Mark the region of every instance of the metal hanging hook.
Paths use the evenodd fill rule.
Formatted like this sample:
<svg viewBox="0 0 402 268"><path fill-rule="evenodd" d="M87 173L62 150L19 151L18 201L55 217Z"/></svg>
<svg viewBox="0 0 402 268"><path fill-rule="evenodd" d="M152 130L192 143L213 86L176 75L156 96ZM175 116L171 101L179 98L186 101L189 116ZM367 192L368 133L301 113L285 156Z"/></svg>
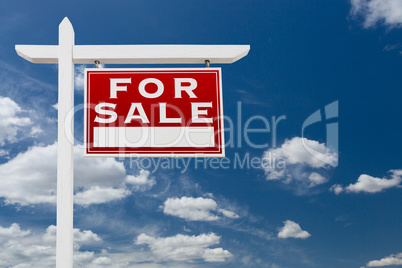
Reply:
<svg viewBox="0 0 402 268"><path fill-rule="evenodd" d="M210 68L210 61L209 60L205 60L206 68Z"/></svg>
<svg viewBox="0 0 402 268"><path fill-rule="evenodd" d="M99 68L100 62L99 60L95 60L94 64L95 62L95 68Z"/></svg>

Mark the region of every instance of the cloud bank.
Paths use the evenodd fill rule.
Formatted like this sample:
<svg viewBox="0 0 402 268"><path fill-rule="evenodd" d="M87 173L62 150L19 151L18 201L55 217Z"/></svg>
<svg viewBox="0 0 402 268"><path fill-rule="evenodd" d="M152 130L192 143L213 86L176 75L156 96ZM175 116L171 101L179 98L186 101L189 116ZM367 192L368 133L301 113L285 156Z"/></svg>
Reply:
<svg viewBox="0 0 402 268"><path fill-rule="evenodd" d="M207 262L225 262L233 255L227 250L220 248L209 248L209 247L220 243L220 237L213 233L208 234L203 234L196 236L188 236L179 234L175 236L162 238L158 237L152 237L145 234L140 234L134 241L136 245L148 245L155 257L159 261L184 261L188 262L196 260L203 260Z"/></svg>
<svg viewBox="0 0 402 268"><path fill-rule="evenodd" d="M8 227L4 227L0 226L0 267L7 267L19 268L26 267L55 267L55 259L56 231L56 227L52 225L48 227L44 234L37 234L31 230L23 230L17 222ZM95 253L87 251L79 251L82 245L96 245L103 241L98 235L88 230L82 231L78 229L74 229L74 259L75 263L84 263L89 265L92 261L96 260Z"/></svg>
<svg viewBox="0 0 402 268"><path fill-rule="evenodd" d="M49 203L54 204L56 201L56 189L57 143L43 147L39 146L31 147L28 151L18 154L15 158L4 164L0 165L0 182L2 186L0 189L0 197L3 197L7 204L32 205L43 203ZM131 175L127 175L123 163L119 162L112 158L84 158L83 153L81 149L75 148L74 155L75 201L76 204L83 205L99 204L122 199L129 195L134 191L149 188L155 183L148 172L144 171L138 175L140 178Z"/></svg>
<svg viewBox="0 0 402 268"><path fill-rule="evenodd" d="M402 265L402 253L398 253L400 254L394 254L387 257L383 258L379 260L375 260L371 261L367 264L367 267L378 267L389 266L398 265Z"/></svg>
<svg viewBox="0 0 402 268"><path fill-rule="evenodd" d="M368 28L373 27L380 23L390 27L402 27L402 0L351 0L351 14L356 17L363 17L363 27Z"/></svg>
<svg viewBox="0 0 402 268"><path fill-rule="evenodd" d="M11 142L17 142L17 132L23 127L31 125L32 123L30 119L26 117L20 116L22 110L19 105L9 98L0 96L0 145L3 146L6 141Z"/></svg>
<svg viewBox="0 0 402 268"><path fill-rule="evenodd" d="M390 173L391 174L389 179L385 178L378 178L374 177L364 174L360 175L356 183L350 185L346 187L338 184L333 185L330 189L332 191L337 195L343 192L348 193L359 193L363 192L368 193L376 193L381 192L387 189L399 186L402 180L402 170L391 170Z"/></svg>
<svg viewBox="0 0 402 268"><path fill-rule="evenodd" d="M267 165L263 164L263 168L266 176L266 180L275 180L280 181L287 185L291 185L301 194L307 192L309 189L328 182L328 178L323 175L323 171L330 169L332 167L337 165L338 159L338 154L329 148L323 143L299 137L294 137L293 139L287 140L279 148L272 148L263 153L263 163L268 163ZM313 156L311 150L315 152Z"/></svg>

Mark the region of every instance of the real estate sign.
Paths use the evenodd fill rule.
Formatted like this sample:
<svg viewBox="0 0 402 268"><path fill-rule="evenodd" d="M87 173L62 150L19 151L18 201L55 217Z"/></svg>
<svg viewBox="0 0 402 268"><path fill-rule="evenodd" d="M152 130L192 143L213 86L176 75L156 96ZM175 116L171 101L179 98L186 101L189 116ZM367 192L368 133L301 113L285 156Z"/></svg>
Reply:
<svg viewBox="0 0 402 268"><path fill-rule="evenodd" d="M192 157L196 156L211 157L224 157L224 140L222 94L221 68L172 69L85 69L85 134L86 156L175 156Z"/></svg>

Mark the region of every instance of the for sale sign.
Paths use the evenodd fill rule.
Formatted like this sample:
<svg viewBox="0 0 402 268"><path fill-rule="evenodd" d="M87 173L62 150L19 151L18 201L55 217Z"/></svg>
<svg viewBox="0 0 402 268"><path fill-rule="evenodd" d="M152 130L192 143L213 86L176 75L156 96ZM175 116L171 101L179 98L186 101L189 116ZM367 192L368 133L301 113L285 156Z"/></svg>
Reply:
<svg viewBox="0 0 402 268"><path fill-rule="evenodd" d="M86 156L177 156L190 157L195 156L224 157L224 140L222 95L221 68L198 68L196 69L85 69L85 134Z"/></svg>

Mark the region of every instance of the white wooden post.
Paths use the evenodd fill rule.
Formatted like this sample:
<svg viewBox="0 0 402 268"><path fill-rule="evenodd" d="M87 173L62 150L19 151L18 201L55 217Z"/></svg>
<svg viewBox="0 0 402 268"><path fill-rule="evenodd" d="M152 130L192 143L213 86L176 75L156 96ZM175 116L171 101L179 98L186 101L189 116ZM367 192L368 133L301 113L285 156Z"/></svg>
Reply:
<svg viewBox="0 0 402 268"><path fill-rule="evenodd" d="M74 33L73 27L68 18L64 18L59 27L58 65L58 77L59 81L58 98L58 147L57 170L57 232L56 255L56 268L73 268L73 175L74 171L73 164L74 146L73 141L69 140L66 133L74 133L74 119L71 123L71 130L66 128L65 122L67 113L74 108L74 65L73 61Z"/></svg>

